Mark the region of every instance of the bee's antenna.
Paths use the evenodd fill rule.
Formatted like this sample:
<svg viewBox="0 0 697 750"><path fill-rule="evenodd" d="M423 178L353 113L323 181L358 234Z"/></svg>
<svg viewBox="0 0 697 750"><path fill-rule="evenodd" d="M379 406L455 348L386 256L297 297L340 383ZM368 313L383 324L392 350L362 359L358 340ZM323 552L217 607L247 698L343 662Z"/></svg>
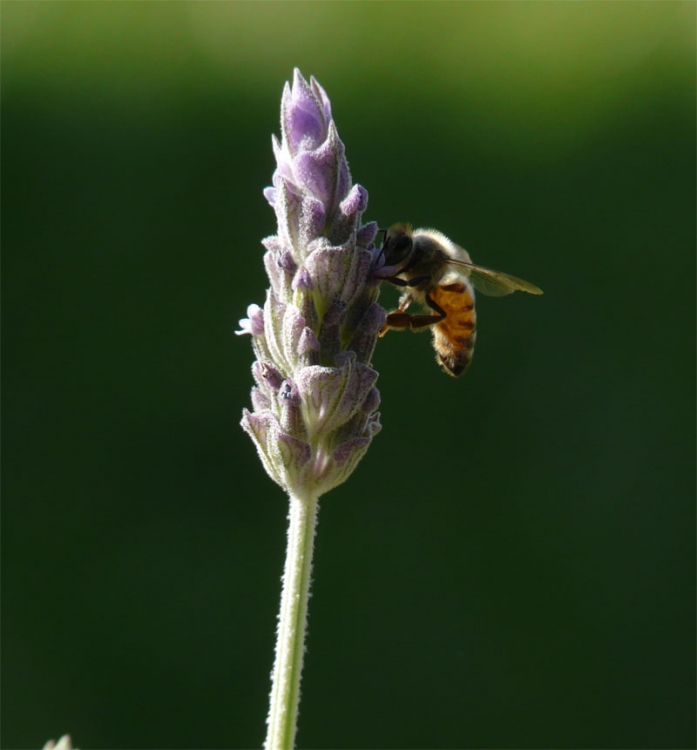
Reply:
<svg viewBox="0 0 697 750"><path fill-rule="evenodd" d="M383 235L383 240L382 240L380 252L376 259L376 263L382 257L384 257L385 249L387 241L387 237L388 229L379 229L376 234L376 237L381 234Z"/></svg>

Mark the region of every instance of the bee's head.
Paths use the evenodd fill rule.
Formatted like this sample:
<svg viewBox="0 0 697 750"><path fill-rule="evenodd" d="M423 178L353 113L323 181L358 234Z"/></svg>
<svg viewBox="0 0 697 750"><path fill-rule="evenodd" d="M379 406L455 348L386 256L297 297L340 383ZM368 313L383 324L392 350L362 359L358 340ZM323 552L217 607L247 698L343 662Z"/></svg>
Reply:
<svg viewBox="0 0 697 750"><path fill-rule="evenodd" d="M400 266L409 256L413 246L413 242L411 234L411 226L403 224L395 224L386 231L384 241L381 250L384 260L384 266Z"/></svg>

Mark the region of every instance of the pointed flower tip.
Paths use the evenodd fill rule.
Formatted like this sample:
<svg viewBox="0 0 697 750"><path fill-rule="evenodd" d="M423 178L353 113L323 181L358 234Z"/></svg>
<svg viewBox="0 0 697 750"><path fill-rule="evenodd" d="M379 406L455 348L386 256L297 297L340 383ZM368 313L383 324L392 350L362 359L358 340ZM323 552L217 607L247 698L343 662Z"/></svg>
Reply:
<svg viewBox="0 0 697 750"><path fill-rule="evenodd" d="M293 70L292 88L296 88L303 87L309 88L307 81L303 75L300 69L296 66Z"/></svg>
<svg viewBox="0 0 697 750"><path fill-rule="evenodd" d="M284 91L281 110L281 118L283 141L288 147L291 154L296 154L302 151L311 150L318 147L326 138L327 124L325 109L320 97L316 94L297 68L294 73L292 86Z"/></svg>
<svg viewBox="0 0 697 750"><path fill-rule="evenodd" d="M331 103L324 89L316 79L311 75L310 84L312 89L321 101L324 108L325 116L327 121L332 121L332 116Z"/></svg>
<svg viewBox="0 0 697 750"><path fill-rule="evenodd" d="M77 750L77 748L73 748L71 739L70 735L66 734L61 737L57 742L53 740L49 740L44 746L43 750Z"/></svg>

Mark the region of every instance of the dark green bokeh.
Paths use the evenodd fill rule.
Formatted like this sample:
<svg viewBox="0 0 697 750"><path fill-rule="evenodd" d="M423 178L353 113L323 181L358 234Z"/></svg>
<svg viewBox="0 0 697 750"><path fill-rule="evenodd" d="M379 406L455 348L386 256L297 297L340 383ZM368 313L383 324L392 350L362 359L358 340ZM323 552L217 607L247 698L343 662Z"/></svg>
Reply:
<svg viewBox="0 0 697 750"><path fill-rule="evenodd" d="M384 428L353 478L322 501L298 742L302 748L693 747L695 731L694 417L695 139L695 7L688 3L27 4L3 2L2 160L4 501L3 506L3 747L36 748L68 731L80 748L246 748L262 743L285 539L286 498L266 476L237 421L249 401L251 345L232 333L248 304L264 297L261 238L274 232L273 214L260 194L274 170L269 135L277 132L281 87L296 65L326 87L356 180L371 192L367 219L435 226L469 249L475 261L533 280L546 296L479 300L480 337L472 370L458 382L439 372L426 335L390 334L376 350Z"/></svg>

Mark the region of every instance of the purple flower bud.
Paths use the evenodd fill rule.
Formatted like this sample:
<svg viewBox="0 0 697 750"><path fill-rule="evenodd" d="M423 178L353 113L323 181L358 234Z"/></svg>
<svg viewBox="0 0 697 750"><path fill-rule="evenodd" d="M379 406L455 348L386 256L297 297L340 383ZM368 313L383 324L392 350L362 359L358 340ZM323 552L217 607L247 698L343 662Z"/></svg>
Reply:
<svg viewBox="0 0 697 750"><path fill-rule="evenodd" d="M280 413L280 425L284 432L299 437L305 437L306 431L301 411L302 401L298 389L292 380L285 380L282 384L278 392L278 405Z"/></svg>
<svg viewBox="0 0 697 750"><path fill-rule="evenodd" d="M314 284L311 275L305 266L301 266L298 270L293 279L292 285L292 289L295 290L312 291Z"/></svg>
<svg viewBox="0 0 697 750"><path fill-rule="evenodd" d="M282 248L276 256L276 261L279 268L292 276L296 271L298 266L291 253Z"/></svg>
<svg viewBox="0 0 697 750"><path fill-rule="evenodd" d="M378 226L376 222L368 222L359 229L356 236L356 243L360 246L368 248L374 240L378 230Z"/></svg>
<svg viewBox="0 0 697 750"><path fill-rule="evenodd" d="M295 385L292 380L284 380L278 392L278 397L281 402L285 404L292 404L297 406L301 403L297 387Z"/></svg>
<svg viewBox="0 0 697 750"><path fill-rule="evenodd" d="M284 142L293 154L301 150L309 150L317 148L325 140L327 132L327 122L324 105L296 68L292 87L287 84L284 88L281 107L281 123Z"/></svg>
<svg viewBox="0 0 697 750"><path fill-rule="evenodd" d="M354 218L357 214L361 214L367 208L368 195L366 189L359 185L354 185L350 192L342 202L340 206L341 213L345 216Z"/></svg>
<svg viewBox="0 0 697 750"><path fill-rule="evenodd" d="M309 327L305 327L300 338L298 347L300 355L307 355L311 353L318 352L320 349L320 344L318 339L313 330Z"/></svg>
<svg viewBox="0 0 697 750"><path fill-rule="evenodd" d="M251 334L257 361L252 368L256 386L252 392L253 414L245 410L241 426L251 435L268 475L290 493L298 489L320 495L348 478L379 428L377 374L369 363L385 314L377 303L378 285L374 278L378 255L373 245L378 226L373 222L361 225L361 217L367 206L367 190L352 183L345 152L332 117L330 101L322 88L313 78L308 83L296 69L292 83L284 88L281 107L281 140L271 138L277 166L270 186L263 193L275 212L278 224L277 234L262 241L266 249L264 261L270 283L264 308L251 306L239 332Z"/></svg>
<svg viewBox="0 0 697 750"><path fill-rule="evenodd" d="M255 381L261 390L271 398L275 398L278 391L284 379L282 374L271 364L265 361L255 361L252 367L252 371Z"/></svg>
<svg viewBox="0 0 697 750"><path fill-rule="evenodd" d="M372 387L368 393L361 407L362 410L365 414L370 415L378 409L380 402L380 394L378 388Z"/></svg>

